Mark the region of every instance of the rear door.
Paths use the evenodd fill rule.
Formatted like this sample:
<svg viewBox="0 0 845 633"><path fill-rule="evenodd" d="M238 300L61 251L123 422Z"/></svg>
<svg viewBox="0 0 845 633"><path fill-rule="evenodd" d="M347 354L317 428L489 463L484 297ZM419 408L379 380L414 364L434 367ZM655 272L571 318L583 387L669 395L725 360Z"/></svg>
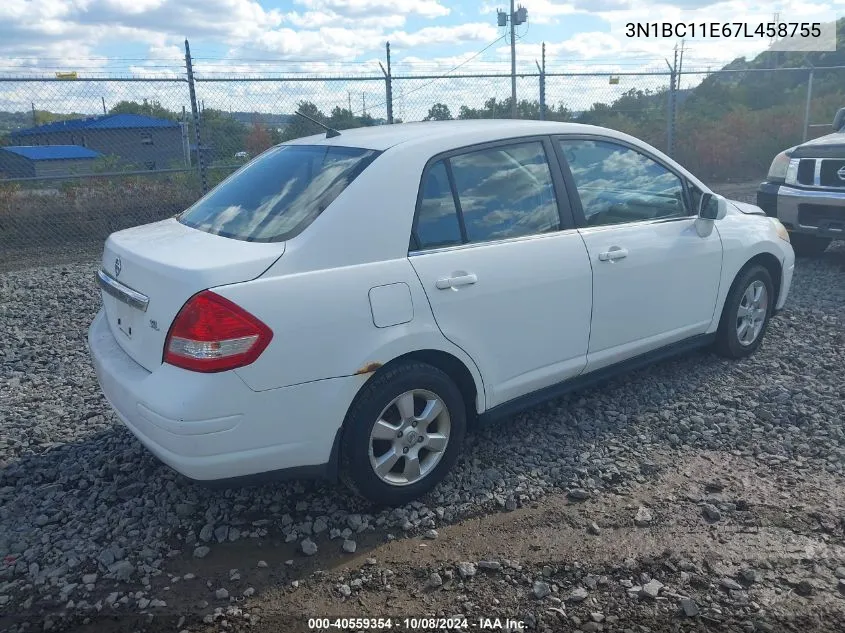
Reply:
<svg viewBox="0 0 845 633"><path fill-rule="evenodd" d="M666 165L637 148L601 137L562 137L557 140L566 176L578 193L574 212L592 264L593 276L593 313L586 371L591 371L705 332L712 322L721 277L722 245L717 229L702 238L695 228L696 217L683 179Z"/></svg>
<svg viewBox="0 0 845 633"><path fill-rule="evenodd" d="M591 304L591 270L584 243L573 226L559 169L549 139L533 138L475 147L432 159L423 174L409 258L428 296L437 323L444 335L471 356L480 369L487 393L487 408L579 374L586 364Z"/></svg>

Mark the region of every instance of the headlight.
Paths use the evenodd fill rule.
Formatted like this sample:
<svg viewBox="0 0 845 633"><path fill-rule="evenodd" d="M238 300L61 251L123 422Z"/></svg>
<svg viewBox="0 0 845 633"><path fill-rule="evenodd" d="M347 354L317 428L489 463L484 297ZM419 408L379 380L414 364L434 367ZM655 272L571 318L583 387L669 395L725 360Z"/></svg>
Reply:
<svg viewBox="0 0 845 633"><path fill-rule="evenodd" d="M772 181L785 181L790 162L789 150L779 153L772 162L767 175L767 180Z"/></svg>
<svg viewBox="0 0 845 633"><path fill-rule="evenodd" d="M785 241L790 242L789 234L787 230L783 224L776 218L770 218L769 219L774 226L777 233L778 237Z"/></svg>

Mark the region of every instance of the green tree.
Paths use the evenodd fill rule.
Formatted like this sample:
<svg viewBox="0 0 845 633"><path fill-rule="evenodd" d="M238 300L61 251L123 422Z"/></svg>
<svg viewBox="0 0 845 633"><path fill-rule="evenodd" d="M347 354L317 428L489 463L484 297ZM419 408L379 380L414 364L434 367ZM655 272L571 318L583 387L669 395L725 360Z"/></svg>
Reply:
<svg viewBox="0 0 845 633"><path fill-rule="evenodd" d="M435 103L429 110L428 115L423 119L426 121L437 121L452 120L453 117L448 106L442 103Z"/></svg>
<svg viewBox="0 0 845 633"><path fill-rule="evenodd" d="M207 108L202 111L201 120L202 142L208 149L212 161L231 161L235 153L246 150L246 141L248 130L246 126L235 119L227 112L215 109ZM195 137L191 131L190 141L195 142Z"/></svg>
<svg viewBox="0 0 845 633"><path fill-rule="evenodd" d="M143 102L124 100L120 101L109 109L109 114L134 114L172 120L178 120L179 116L174 112L169 110L163 106L157 101L149 101L144 98Z"/></svg>
<svg viewBox="0 0 845 633"><path fill-rule="evenodd" d="M300 116L294 115L285 127L280 136L280 141L283 142L306 136L315 134L320 132L321 128L317 125ZM325 115L322 112L316 105L309 101L299 101L296 110L317 121L328 125Z"/></svg>

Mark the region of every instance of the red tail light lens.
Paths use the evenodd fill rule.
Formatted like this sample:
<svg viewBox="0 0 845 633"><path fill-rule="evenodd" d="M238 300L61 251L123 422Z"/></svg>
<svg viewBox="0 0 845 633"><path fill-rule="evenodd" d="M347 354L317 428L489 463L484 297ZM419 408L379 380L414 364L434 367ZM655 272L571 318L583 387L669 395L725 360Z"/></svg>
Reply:
<svg viewBox="0 0 845 633"><path fill-rule="evenodd" d="M201 372L219 372L249 365L257 359L271 341L273 333L265 324L236 304L210 291L203 291L194 296L181 308L172 325L165 342L164 362L189 370Z"/></svg>

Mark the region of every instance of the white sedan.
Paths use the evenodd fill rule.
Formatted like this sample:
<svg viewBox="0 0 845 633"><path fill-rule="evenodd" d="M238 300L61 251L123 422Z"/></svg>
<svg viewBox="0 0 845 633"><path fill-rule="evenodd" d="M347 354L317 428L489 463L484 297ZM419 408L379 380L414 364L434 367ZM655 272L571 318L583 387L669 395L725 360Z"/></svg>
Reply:
<svg viewBox="0 0 845 633"><path fill-rule="evenodd" d="M677 352L708 345L732 359L749 355L761 344L770 317L785 304L793 274L794 256L784 226L755 207L725 200L667 156L632 137L603 128L565 123L485 120L370 127L310 137L277 146L257 157L176 218L117 232L107 239L98 276L104 305L89 329L89 346L103 391L126 426L161 460L191 479L243 481L270 474L340 477L356 491L376 503L402 504L426 492L443 478L458 458L468 420L506 416L540 401Z"/></svg>

